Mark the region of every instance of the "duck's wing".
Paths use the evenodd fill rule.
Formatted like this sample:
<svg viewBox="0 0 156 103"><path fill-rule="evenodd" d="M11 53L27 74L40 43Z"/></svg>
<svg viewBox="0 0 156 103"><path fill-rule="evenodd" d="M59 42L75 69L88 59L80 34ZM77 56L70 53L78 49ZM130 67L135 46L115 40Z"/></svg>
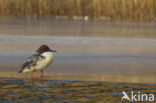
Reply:
<svg viewBox="0 0 156 103"><path fill-rule="evenodd" d="M22 71L26 68L30 69L29 68L36 65L37 63L38 62L43 60L44 58L45 60L45 57L39 54L36 54L32 56L27 60L28 61L23 64L22 63L21 71L20 69L19 73L24 72Z"/></svg>

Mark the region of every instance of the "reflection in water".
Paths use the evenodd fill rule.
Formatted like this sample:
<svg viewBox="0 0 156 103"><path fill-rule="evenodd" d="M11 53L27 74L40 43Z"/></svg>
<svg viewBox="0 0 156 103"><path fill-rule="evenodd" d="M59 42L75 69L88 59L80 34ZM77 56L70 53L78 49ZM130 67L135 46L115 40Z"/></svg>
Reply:
<svg viewBox="0 0 156 103"><path fill-rule="evenodd" d="M33 80L11 79L0 79L0 102L9 102L32 103L37 103L41 102L42 103L47 103L51 102L52 103L81 102L81 103L86 102L90 102L94 103L101 102L101 103L108 102L120 102L122 96L122 92L123 90L127 92L131 91L132 90L137 92L139 91L143 93L151 93L155 94L156 92L156 85L144 84L134 84L120 83L116 83L96 82L92 82L72 81L65 81L45 80Z"/></svg>

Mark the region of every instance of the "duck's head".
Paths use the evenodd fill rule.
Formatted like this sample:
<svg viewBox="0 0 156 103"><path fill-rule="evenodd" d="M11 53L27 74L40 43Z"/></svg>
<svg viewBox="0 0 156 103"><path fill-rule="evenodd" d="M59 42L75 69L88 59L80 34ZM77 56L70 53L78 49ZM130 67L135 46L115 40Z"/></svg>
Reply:
<svg viewBox="0 0 156 103"><path fill-rule="evenodd" d="M45 52L58 52L55 50L50 49L47 45L41 45L37 51L40 55L41 54Z"/></svg>

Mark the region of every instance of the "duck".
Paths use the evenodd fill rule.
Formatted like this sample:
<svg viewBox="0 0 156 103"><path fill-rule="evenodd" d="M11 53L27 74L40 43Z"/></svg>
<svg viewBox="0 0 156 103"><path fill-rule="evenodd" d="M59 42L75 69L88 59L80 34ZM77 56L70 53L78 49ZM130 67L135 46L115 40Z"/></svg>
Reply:
<svg viewBox="0 0 156 103"><path fill-rule="evenodd" d="M34 73L35 71L39 71L41 72L40 77L40 78L44 79L42 78L48 78L48 76L45 76L43 72L43 70L49 66L54 60L54 52L58 52L55 50L50 49L47 45L42 45L37 49L36 53L37 51L37 54L32 55L26 62L22 64L21 69L17 72L20 73L26 73L31 72L31 79L34 79L38 77L34 77Z"/></svg>

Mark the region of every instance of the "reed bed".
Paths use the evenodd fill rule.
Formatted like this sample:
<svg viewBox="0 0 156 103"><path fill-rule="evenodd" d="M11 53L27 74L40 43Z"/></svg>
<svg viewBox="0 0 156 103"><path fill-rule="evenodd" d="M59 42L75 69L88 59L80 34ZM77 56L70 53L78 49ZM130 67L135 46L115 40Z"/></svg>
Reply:
<svg viewBox="0 0 156 103"><path fill-rule="evenodd" d="M91 18L101 18L113 20L136 20L143 21L148 20L150 21L155 19L156 17L156 0L0 0L0 17L3 18L13 18L29 18L27 17L42 18L60 17L64 16L69 17L83 17L87 16Z"/></svg>

